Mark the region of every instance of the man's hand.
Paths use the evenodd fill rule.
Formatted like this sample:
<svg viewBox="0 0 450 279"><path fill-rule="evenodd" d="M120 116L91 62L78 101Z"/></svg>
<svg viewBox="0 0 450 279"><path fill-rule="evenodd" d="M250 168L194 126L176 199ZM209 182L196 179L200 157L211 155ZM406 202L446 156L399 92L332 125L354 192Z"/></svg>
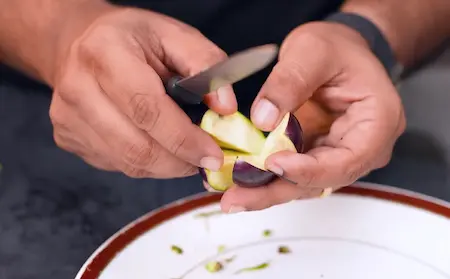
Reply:
<svg viewBox="0 0 450 279"><path fill-rule="evenodd" d="M64 149L77 154L89 163L101 169L121 171L132 177L143 177L166 178L191 175L197 171L196 165L211 169L219 169L223 160L223 154L211 137L191 122L189 118L165 92L163 81L168 79L172 72L187 76L197 73L225 58L226 54L195 29L176 20L153 12L128 8L112 8L97 17L72 40L63 39L61 49L67 49L59 58L52 83L54 90L50 111L50 115L54 128L54 137L57 144ZM209 107L222 114L233 113L237 107L232 87L225 87L209 94L206 101Z"/></svg>
<svg viewBox="0 0 450 279"><path fill-rule="evenodd" d="M225 193L222 200L222 209L226 212L235 212L245 210L256 210L297 199L316 197L350 184L372 170L385 166L389 162L395 141L405 129L405 119L400 98L383 67L371 52L363 38L359 34L347 27L332 23L310 23L297 28L286 39L282 46L278 63L262 88L252 107L252 121L263 130L273 130L287 111L294 112L309 99L318 104L335 118L328 133L316 139L313 148L304 154L288 152L280 152L268 157L265 167L298 183L294 185L279 179L268 186L250 189L234 187Z"/></svg>

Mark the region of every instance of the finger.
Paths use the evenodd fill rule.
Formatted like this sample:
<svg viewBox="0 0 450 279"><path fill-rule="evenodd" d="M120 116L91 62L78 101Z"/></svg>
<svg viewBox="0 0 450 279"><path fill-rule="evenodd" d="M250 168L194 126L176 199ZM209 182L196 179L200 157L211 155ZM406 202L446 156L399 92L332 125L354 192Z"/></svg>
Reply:
<svg viewBox="0 0 450 279"><path fill-rule="evenodd" d="M226 53L209 40L202 34L198 31L189 27L184 27L186 30L182 32L177 31L175 36L161 36L161 43L164 53L164 62L169 68L174 69L182 76L191 76L205 70L227 58ZM209 107L218 113L226 115L237 111L237 101L232 86L225 86L206 95L205 102ZM179 45L182 41L182 46Z"/></svg>
<svg viewBox="0 0 450 279"><path fill-rule="evenodd" d="M103 154L107 154L104 143L98 135L92 130L90 126L86 124L78 114L62 101L57 91L53 95L50 110L49 112L53 127L53 134L54 140L57 146L69 152L77 155L83 159L87 163L98 169L111 171L116 170L108 158ZM93 150L94 145L101 149L99 150ZM82 137L79 135L85 135Z"/></svg>
<svg viewBox="0 0 450 279"><path fill-rule="evenodd" d="M252 122L259 128L266 131L270 131L274 129L286 112L294 112L311 97L316 90L336 75L338 71L333 59L327 59L330 56L328 44L323 40L319 39L312 35L306 34L307 35L293 37L284 44L280 52L280 56L279 61L273 69L260 91L252 106L251 113Z"/></svg>
<svg viewBox="0 0 450 279"><path fill-rule="evenodd" d="M98 169L103 170L110 171L117 170L110 161L101 154L97 152L92 150L88 150L81 144L77 141L60 132L54 132L54 140L57 146L62 149L68 152L75 154L88 164Z"/></svg>
<svg viewBox="0 0 450 279"><path fill-rule="evenodd" d="M165 149L157 142L151 138L144 132L135 127L131 121L124 115L120 113L111 101L101 90L96 82L85 72L78 72L78 83L72 85L70 91L75 93L65 95L67 99L71 99L72 109L79 111L79 114L84 120L98 135L104 142L108 149L108 155L113 162L114 166L129 176L134 177L141 177L148 175L147 177L162 178L180 177L190 175L195 173L193 166L177 158ZM93 150L102 150L101 146L94 146Z"/></svg>
<svg viewBox="0 0 450 279"><path fill-rule="evenodd" d="M216 91L205 95L204 103L210 108L218 113L222 115L228 115L233 113L237 111L237 103L234 91L231 85L229 86L225 86L220 88Z"/></svg>
<svg viewBox="0 0 450 279"><path fill-rule="evenodd" d="M332 125L329 134L321 142L321 146L314 148L305 154L300 154L281 152L270 156L267 160L267 167L271 169L271 164L277 165L286 172L288 177L307 186L316 187L345 186L354 182L374 169L382 167L391 156L386 156L386 150L391 150L396 138L397 123L384 114L386 108L383 103L378 102L376 98L367 98L361 101L353 103L347 110L345 114L337 119Z"/></svg>
<svg viewBox="0 0 450 279"><path fill-rule="evenodd" d="M93 156L81 156L82 159L88 164L97 169L105 171L118 171L118 169L108 160L98 159L98 155L94 153Z"/></svg>
<svg viewBox="0 0 450 279"><path fill-rule="evenodd" d="M268 185L255 188L232 187L224 193L221 202L221 208L224 213L236 213L244 211L251 211L264 209L272 206L289 202L293 200L311 198L320 196L322 189L306 188L300 188L280 180L278 180Z"/></svg>
<svg viewBox="0 0 450 279"><path fill-rule="evenodd" d="M165 93L164 88L159 76L146 64L134 55L119 48L112 47L104 52L104 61L100 63L104 66L96 74L101 87L118 108L126 114L138 128L143 130L173 155L191 164L213 170L218 170L222 164L223 154L219 147L209 135L194 124L175 102ZM106 67L106 65L120 65L120 67Z"/></svg>
<svg viewBox="0 0 450 279"><path fill-rule="evenodd" d="M379 161L378 158L382 153L382 149L377 148L378 154L368 148L356 148L352 146L361 144L359 141L369 140L361 136L359 140L349 147L343 145L338 147L321 146L313 149L305 154L301 154L283 151L270 156L267 160L266 163L268 169L276 169L288 178L295 181L299 187L312 187L317 188L338 187L347 186L377 167Z"/></svg>

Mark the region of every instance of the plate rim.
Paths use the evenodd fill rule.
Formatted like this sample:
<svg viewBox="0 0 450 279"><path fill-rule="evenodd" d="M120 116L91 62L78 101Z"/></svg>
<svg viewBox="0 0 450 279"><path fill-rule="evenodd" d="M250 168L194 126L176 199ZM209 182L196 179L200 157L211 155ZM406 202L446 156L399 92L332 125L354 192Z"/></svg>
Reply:
<svg viewBox="0 0 450 279"><path fill-rule="evenodd" d="M148 231L166 221L192 210L219 202L222 195L221 193L202 192L182 198L153 210L139 217L116 232L100 245L89 257L84 263L76 275L75 279L94 279L98 278L106 267L115 257L120 252L136 239ZM338 194L365 197L394 202L410 206L436 214L450 219L450 202L420 193L392 186L385 185L367 182L357 182L346 187L342 188L334 193Z"/></svg>

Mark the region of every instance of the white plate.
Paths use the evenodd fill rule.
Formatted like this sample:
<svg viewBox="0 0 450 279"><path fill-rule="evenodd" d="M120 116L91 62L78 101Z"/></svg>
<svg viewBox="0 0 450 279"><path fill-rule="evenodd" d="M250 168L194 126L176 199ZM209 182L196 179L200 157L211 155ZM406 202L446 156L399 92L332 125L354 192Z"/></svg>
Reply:
<svg viewBox="0 0 450 279"><path fill-rule="evenodd" d="M293 202L261 211L227 215L220 214L200 219L197 214L219 210L220 194L202 194L176 202L142 217L121 230L107 241L91 256L78 273L76 279L179 279L240 278L277 279L317 278L336 279L369 279L376 278L389 279L439 279L450 278L450 205L435 199L393 188L366 184L360 184L343 189L327 198ZM223 270L213 273L206 270L205 264L212 261L222 261L233 257L231 262L223 264ZM241 269L259 265L268 262L268 267L254 271L236 272ZM283 245L292 250L287 254L278 254L278 248ZM183 250L183 254L177 254L170 248L175 244ZM271 230L271 236L262 235L265 230ZM226 246L225 251L218 252L220 246Z"/></svg>

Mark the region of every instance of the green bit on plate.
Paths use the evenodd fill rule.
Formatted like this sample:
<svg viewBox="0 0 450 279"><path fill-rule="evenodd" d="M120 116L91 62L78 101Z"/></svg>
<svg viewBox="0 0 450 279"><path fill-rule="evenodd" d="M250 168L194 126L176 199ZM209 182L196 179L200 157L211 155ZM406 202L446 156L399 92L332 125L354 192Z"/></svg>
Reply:
<svg viewBox="0 0 450 279"><path fill-rule="evenodd" d="M237 274L244 272L256 271L264 269L268 267L269 267L269 263L267 262L265 263L263 263L256 266L244 268L239 270L234 273Z"/></svg>
<svg viewBox="0 0 450 279"><path fill-rule="evenodd" d="M291 251L289 247L285 246L280 246L278 249L278 253L282 254L286 254L291 253Z"/></svg>
<svg viewBox="0 0 450 279"><path fill-rule="evenodd" d="M172 251L177 254L183 254L183 252L182 248L178 247L180 246L172 245L171 248Z"/></svg>
<svg viewBox="0 0 450 279"><path fill-rule="evenodd" d="M206 218L217 215L222 215L223 213L223 212L219 210L214 210L216 211L205 212L196 214L194 217L197 218Z"/></svg>
<svg viewBox="0 0 450 279"><path fill-rule="evenodd" d="M211 261L213 262L208 262L205 266L206 270L212 273L218 272L219 271L223 269L223 266L220 262L216 261Z"/></svg>
<svg viewBox="0 0 450 279"><path fill-rule="evenodd" d="M226 247L224 245L220 245L218 248L218 252L221 253L225 251Z"/></svg>
<svg viewBox="0 0 450 279"><path fill-rule="evenodd" d="M272 235L272 231L270 230L264 230L263 232L263 236L266 237L270 237Z"/></svg>

